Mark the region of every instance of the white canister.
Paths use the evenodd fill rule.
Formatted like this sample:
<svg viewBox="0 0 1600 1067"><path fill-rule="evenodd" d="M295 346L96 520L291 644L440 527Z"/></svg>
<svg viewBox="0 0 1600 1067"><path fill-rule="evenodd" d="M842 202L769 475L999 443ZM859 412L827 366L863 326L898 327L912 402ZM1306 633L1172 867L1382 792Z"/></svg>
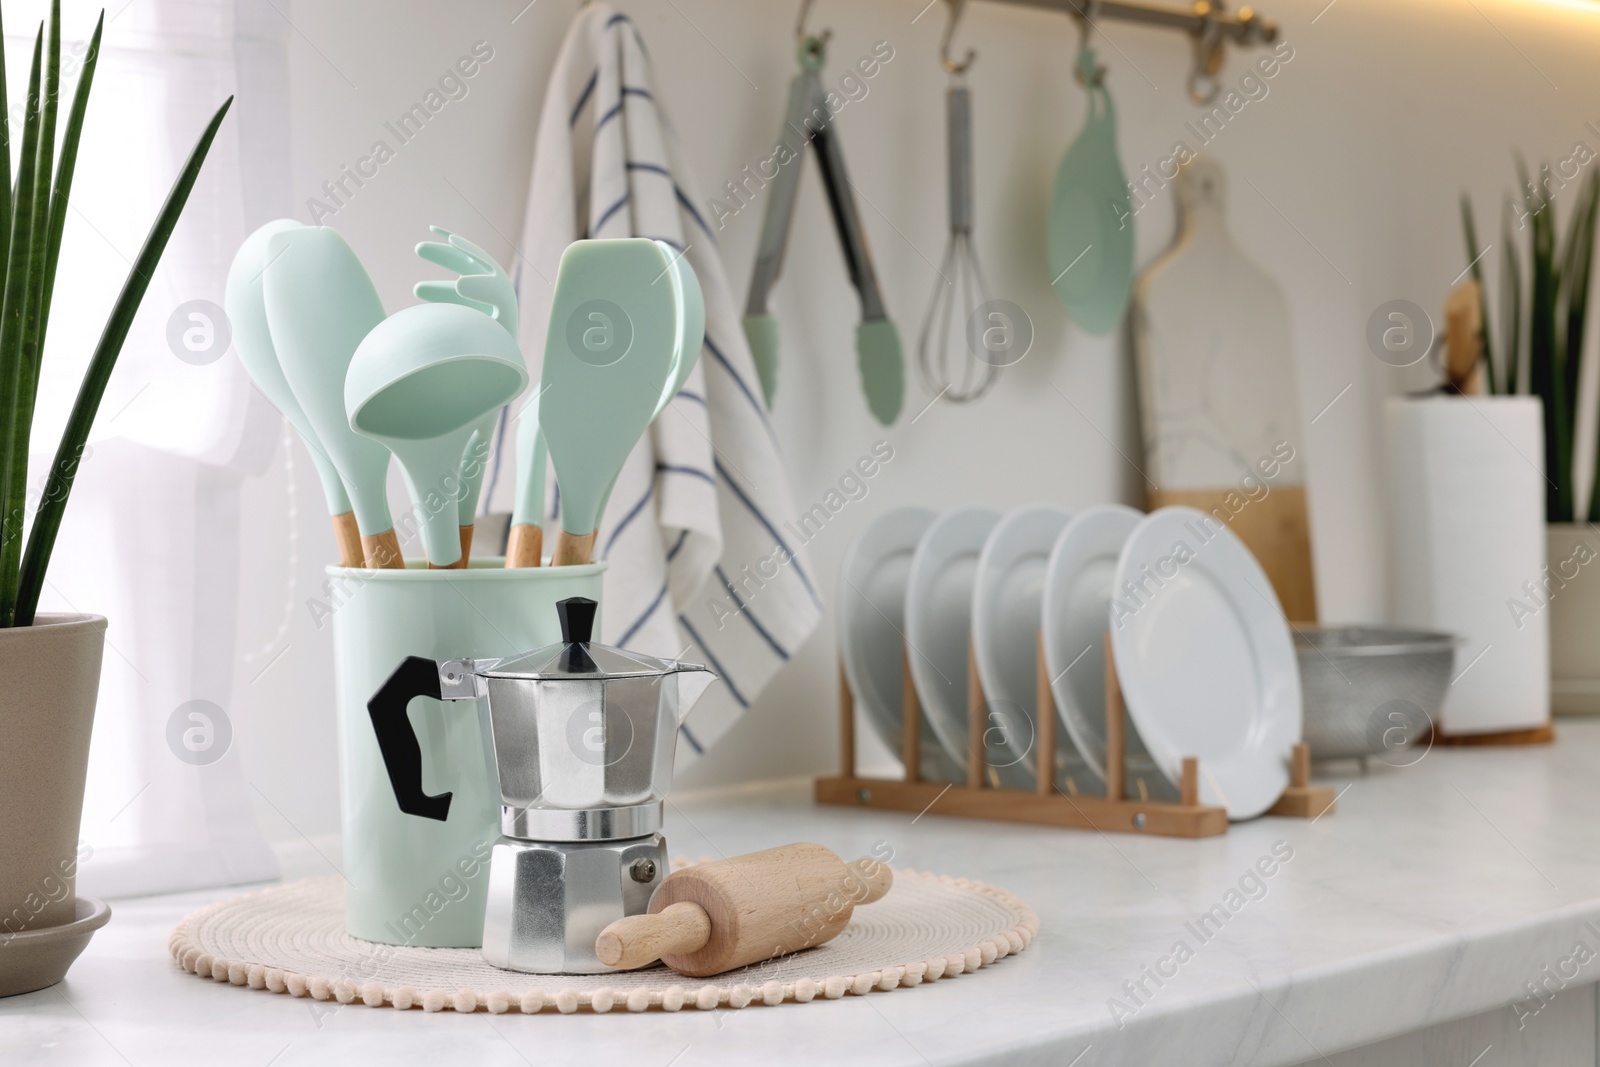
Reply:
<svg viewBox="0 0 1600 1067"><path fill-rule="evenodd" d="M1437 725L1447 735L1481 734L1535 728L1550 721L1549 611L1528 598L1543 580L1546 554L1542 403L1537 397L1442 397L1389 399L1386 414L1391 491L1391 544L1393 611L1396 623L1460 635L1455 674Z"/></svg>
<svg viewBox="0 0 1600 1067"><path fill-rule="evenodd" d="M485 556L466 569L355 570L329 566L340 750L342 821L347 932L352 936L385 944L473 948L481 946L490 850L499 836L500 797L492 792L477 717L470 704L446 704L422 696L411 703L410 715L422 744L424 789L430 794L452 793L448 818L443 822L406 815L399 809L368 711L368 702L407 656L437 660L505 657L560 641L557 601L578 595L599 601L604 562L578 566L505 569L501 559Z"/></svg>

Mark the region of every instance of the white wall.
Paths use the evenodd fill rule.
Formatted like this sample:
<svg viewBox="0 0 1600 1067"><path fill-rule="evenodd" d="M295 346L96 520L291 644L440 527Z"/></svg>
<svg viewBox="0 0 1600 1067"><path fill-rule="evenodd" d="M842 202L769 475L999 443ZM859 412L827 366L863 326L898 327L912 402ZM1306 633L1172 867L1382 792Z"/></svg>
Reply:
<svg viewBox="0 0 1600 1067"><path fill-rule="evenodd" d="M1232 174L1230 213L1237 240L1282 282L1293 312L1302 414L1308 421L1350 386L1307 433L1319 591L1326 619L1376 619L1385 609L1377 400L1402 382L1364 349L1368 313L1394 296L1435 308L1464 264L1455 197L1464 185L1475 194L1482 226L1493 234L1514 146L1533 158L1564 158L1578 138L1600 147L1583 122L1598 118L1600 4L1532 0L1269 0L1295 56L1208 148ZM852 333L857 314L811 163L803 179L795 233L774 309L785 325L782 383L775 416L801 506L811 503L881 436L894 444L896 458L811 546L813 568L831 590L847 543L877 513L894 506L1138 500L1139 454L1131 365L1120 345L1076 334L1049 292L1041 227L1053 169L1082 119L1084 97L1069 75L1076 34L1067 18L1002 4L972 3L957 42L981 53L971 73L977 145L977 237L994 292L1027 308L1039 333L1034 350L977 406L940 406L909 425L927 397L913 389L900 425L884 432L867 416L853 370ZM464 100L452 103L332 219L365 258L391 310L411 302L410 284L424 273L409 251L429 222L459 230L512 261L544 78L575 4L569 0L452 3L295 0L287 9L293 24L294 189L301 201L359 156L478 39L496 49ZM239 735L252 780L281 803L260 813L269 835L284 839L338 828L329 632L315 629L305 605L333 548L306 458L296 443L297 554L291 567L283 462L247 487L247 558L240 654L249 654L235 697ZM935 58L945 5L916 17L925 0L822 1L813 22L834 28L829 81L883 40L896 54L839 122L889 306L912 352L944 242L943 74ZM793 63L791 0L620 0L649 43L664 101L693 153L703 193L769 152ZM836 757L831 619L720 746L680 779L681 786L823 771ZM1166 157L1197 111L1184 96L1189 44L1173 33L1110 23L1100 47L1119 115L1127 171ZM759 205L729 219L720 241L737 287L746 281L759 227ZM1137 217L1139 261L1148 262L1172 237L1171 195L1165 192ZM1233 57L1224 78L1236 81L1247 58Z"/></svg>

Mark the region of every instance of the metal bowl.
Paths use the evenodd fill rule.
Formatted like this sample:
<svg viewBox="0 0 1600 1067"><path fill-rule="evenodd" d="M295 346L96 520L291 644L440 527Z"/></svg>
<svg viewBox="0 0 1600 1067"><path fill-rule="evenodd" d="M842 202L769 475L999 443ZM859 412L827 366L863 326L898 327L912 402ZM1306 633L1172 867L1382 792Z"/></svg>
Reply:
<svg viewBox="0 0 1600 1067"><path fill-rule="evenodd" d="M1445 633L1387 627L1341 626L1305 628L1295 635L1303 698L1304 736L1313 759L1359 758L1402 750L1427 735L1438 716L1452 676L1458 637Z"/></svg>

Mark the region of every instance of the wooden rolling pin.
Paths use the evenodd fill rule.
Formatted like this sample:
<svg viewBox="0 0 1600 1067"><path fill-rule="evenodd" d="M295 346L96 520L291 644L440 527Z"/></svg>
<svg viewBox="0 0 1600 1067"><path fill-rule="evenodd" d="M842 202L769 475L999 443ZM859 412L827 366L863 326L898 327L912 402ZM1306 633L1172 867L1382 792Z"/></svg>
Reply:
<svg viewBox="0 0 1600 1067"><path fill-rule="evenodd" d="M660 960L676 972L703 978L817 945L837 935L848 923L856 905L878 901L892 886L892 870L874 858L859 859L848 864L822 845L798 843L686 868L670 874L653 893L647 914L617 919L597 937L596 954L603 964L621 969L638 968Z"/></svg>

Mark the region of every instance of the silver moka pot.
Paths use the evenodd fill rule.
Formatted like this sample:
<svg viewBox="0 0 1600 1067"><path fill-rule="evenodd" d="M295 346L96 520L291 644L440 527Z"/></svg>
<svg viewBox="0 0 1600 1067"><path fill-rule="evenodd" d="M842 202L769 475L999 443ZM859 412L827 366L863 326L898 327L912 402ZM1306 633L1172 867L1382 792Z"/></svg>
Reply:
<svg viewBox="0 0 1600 1067"><path fill-rule="evenodd" d="M436 661L408 657L369 703L369 711L400 809L417 817L445 820L451 794L429 796L422 790L421 750L405 708L414 696L476 701L487 768L501 799L501 835L492 850L482 952L487 962L502 968L535 973L599 973L611 970L594 956L595 937L613 920L645 912L652 892L667 873L668 861L661 828L664 799L672 776L678 723L716 677L703 666L663 660L591 642L596 602L576 596L558 603L563 642L505 659Z"/></svg>

